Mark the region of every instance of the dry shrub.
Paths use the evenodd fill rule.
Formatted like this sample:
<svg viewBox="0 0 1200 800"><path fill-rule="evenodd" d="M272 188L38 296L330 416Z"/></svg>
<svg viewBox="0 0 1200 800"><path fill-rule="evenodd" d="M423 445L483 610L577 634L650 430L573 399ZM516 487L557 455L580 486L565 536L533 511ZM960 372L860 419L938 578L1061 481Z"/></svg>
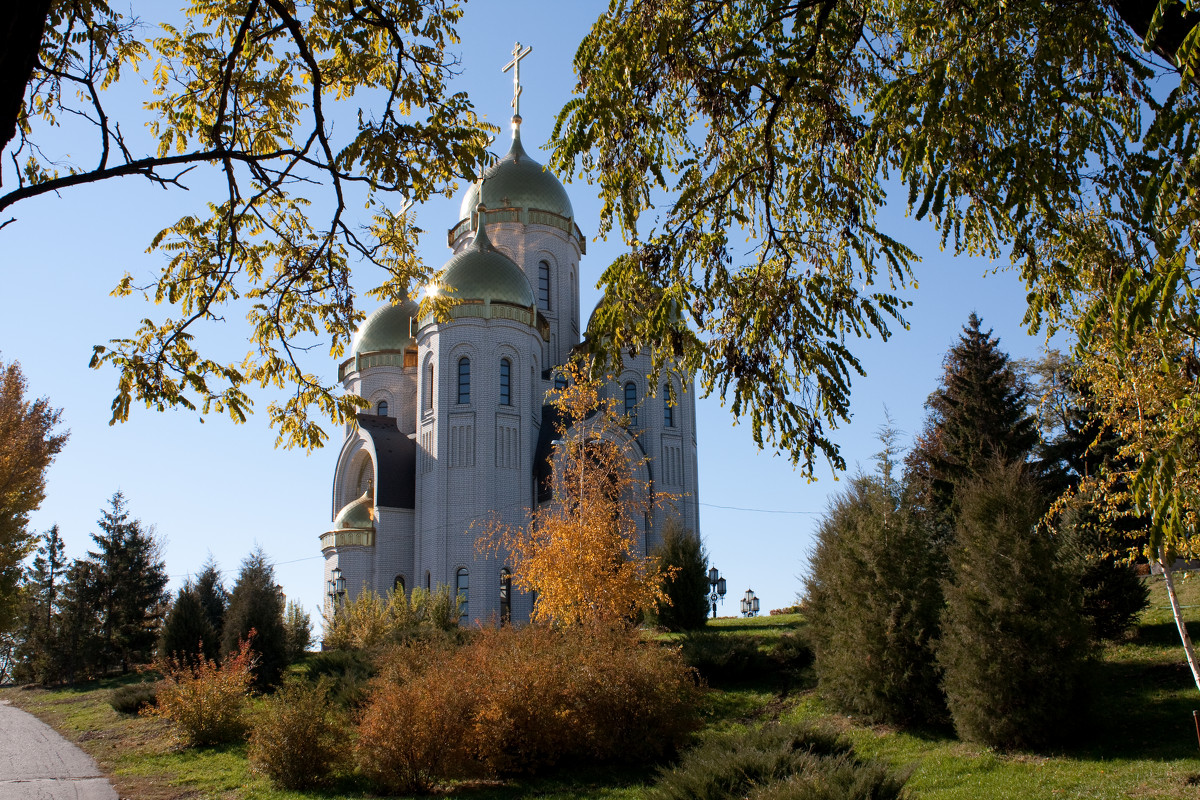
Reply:
<svg viewBox="0 0 1200 800"><path fill-rule="evenodd" d="M693 672L682 662L677 651L642 642L635 632L574 629L556 630L536 625L517 630L510 627L484 630L468 644L456 650L414 644L394 651L377 679L360 727L359 759L365 771L389 790L400 791L427 788L440 779L476 773L527 773L565 761L649 760L672 752L695 727L697 690Z"/></svg>
<svg viewBox="0 0 1200 800"><path fill-rule="evenodd" d="M376 679L359 723L356 755L363 772L381 787L394 793L404 793L428 789L440 779L456 776L466 771L467 757L464 735L471 699L467 686L474 676L464 675L455 668L453 652L427 642L416 642L400 648L384 659L380 677Z"/></svg>
<svg viewBox="0 0 1200 800"><path fill-rule="evenodd" d="M543 626L485 631L463 654L470 662L463 671L480 676L473 687L477 697L470 737L477 757L493 772L529 772L566 760L610 761L617 760L650 760L671 752L694 727L696 690L694 676L675 651L641 641L635 631L573 628L559 631Z"/></svg>
<svg viewBox="0 0 1200 800"><path fill-rule="evenodd" d="M328 698L331 681L321 680L316 685L303 682L290 682L265 701L262 711L257 715L249 741L248 759L255 770L266 775L275 786L290 789L303 789L317 786L325 782L334 769L341 751L342 728L331 713Z"/></svg>
<svg viewBox="0 0 1200 800"><path fill-rule="evenodd" d="M245 709L249 688L253 679L254 657L249 641L243 641L237 650L229 654L221 664L201 657L193 663L187 660L168 657L158 659L153 667L163 675L157 694L157 706L152 713L167 720L171 725L177 738L187 746L211 745L234 741L244 736L246 730Z"/></svg>

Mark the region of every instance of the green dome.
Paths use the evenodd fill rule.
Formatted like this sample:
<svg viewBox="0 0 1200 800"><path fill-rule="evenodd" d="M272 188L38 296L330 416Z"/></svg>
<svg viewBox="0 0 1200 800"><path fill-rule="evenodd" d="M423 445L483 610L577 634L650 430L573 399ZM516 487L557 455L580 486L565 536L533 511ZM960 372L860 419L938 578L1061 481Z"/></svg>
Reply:
<svg viewBox="0 0 1200 800"><path fill-rule="evenodd" d="M373 352L392 350L399 351L415 346L410 320L417 318L419 304L411 300L406 300L397 305L390 305L379 308L366 319L356 333L352 349L353 356Z"/></svg>
<svg viewBox="0 0 1200 800"><path fill-rule="evenodd" d="M370 489L359 498L346 505L337 515L333 524L333 530L374 530L373 507Z"/></svg>
<svg viewBox="0 0 1200 800"><path fill-rule="evenodd" d="M565 189L555 176L526 154L521 144L519 126L514 129L512 145L508 153L483 173L483 205L490 209L514 208L547 211L569 219L573 218L573 210ZM470 219L480 202L478 182L470 186L460 205L460 221Z"/></svg>
<svg viewBox="0 0 1200 800"><path fill-rule="evenodd" d="M533 291L524 273L511 259L493 248L482 226L477 231L472 244L449 260L440 278L436 283L437 288L450 294L454 300L464 301L503 302L530 309L535 303Z"/></svg>

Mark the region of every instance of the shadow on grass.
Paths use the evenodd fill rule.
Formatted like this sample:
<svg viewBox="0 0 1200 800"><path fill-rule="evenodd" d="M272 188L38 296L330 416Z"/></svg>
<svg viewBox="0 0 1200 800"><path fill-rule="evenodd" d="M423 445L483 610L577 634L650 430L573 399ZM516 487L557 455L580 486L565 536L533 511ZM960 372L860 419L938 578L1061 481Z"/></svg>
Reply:
<svg viewBox="0 0 1200 800"><path fill-rule="evenodd" d="M1131 658L1106 660L1096 664L1091 684L1089 712L1078 721L1092 734L1077 748L1071 748L1069 754L1077 758L1169 760L1198 757L1199 753L1193 710L1200 710L1200 698L1179 644L1178 634L1173 624L1142 626L1137 644L1172 645L1178 646L1178 658L1173 660Z"/></svg>

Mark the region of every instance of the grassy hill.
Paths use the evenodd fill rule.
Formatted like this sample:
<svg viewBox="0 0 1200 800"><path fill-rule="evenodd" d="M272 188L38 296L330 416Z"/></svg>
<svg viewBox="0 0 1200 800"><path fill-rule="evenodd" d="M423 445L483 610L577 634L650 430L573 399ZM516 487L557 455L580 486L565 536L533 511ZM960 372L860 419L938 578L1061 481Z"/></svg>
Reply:
<svg viewBox="0 0 1200 800"><path fill-rule="evenodd" d="M912 797L945 800L964 798L1194 798L1200 795L1200 753L1192 711L1200 708L1200 696L1186 667L1161 582L1152 579L1151 605L1132 638L1100 650L1091 686L1092 712L1077 720L1077 743L1057 753L1001 754L959 742L950 731L901 732L828 712L812 685L811 673L798 673L783 681L767 655L786 636L804 632L800 615L711 621L708 649L731 643L763 653L763 658L735 663L709 693L703 711L708 732L781 720L816 719L850 736L861 754L913 769L908 787ZM161 721L117 714L107 703L113 689L133 678L55 690L11 688L0 691L0 698L32 711L92 754L114 781L122 797L174 800L201 797L241 798L364 797L363 788L350 782L323 793L278 792L248 769L244 745L183 751L172 746ZM654 780L653 770L571 770L535 779L502 783L475 783L447 788L454 796L466 798L540 798L558 800L639 798ZM1193 636L1200 637L1200 577L1180 580L1181 596Z"/></svg>

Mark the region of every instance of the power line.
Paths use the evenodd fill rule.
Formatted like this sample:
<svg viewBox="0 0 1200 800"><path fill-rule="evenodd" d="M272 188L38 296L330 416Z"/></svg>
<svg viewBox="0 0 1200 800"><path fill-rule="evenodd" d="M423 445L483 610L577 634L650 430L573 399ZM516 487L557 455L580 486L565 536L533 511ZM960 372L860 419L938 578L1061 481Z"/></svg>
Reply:
<svg viewBox="0 0 1200 800"><path fill-rule="evenodd" d="M825 513L822 511L792 511L785 509L750 509L744 506L723 506L712 503L700 503L699 505L705 506L709 509L724 509L727 511L753 511L757 513Z"/></svg>

